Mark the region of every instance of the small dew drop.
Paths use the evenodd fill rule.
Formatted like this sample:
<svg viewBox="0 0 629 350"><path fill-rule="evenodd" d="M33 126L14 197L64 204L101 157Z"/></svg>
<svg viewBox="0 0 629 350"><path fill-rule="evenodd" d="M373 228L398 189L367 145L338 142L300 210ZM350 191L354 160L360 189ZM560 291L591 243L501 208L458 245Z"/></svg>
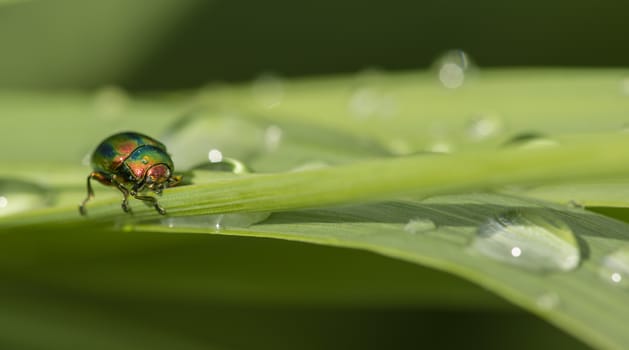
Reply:
<svg viewBox="0 0 629 350"><path fill-rule="evenodd" d="M471 72L474 71L474 67L468 55L463 50L451 50L440 56L433 65L437 71L438 79L441 85L449 89L456 89L462 87L468 78Z"/></svg>
<svg viewBox="0 0 629 350"><path fill-rule="evenodd" d="M598 275L604 280L611 284L622 288L629 289L629 247L625 246L605 256L602 260Z"/></svg>
<svg viewBox="0 0 629 350"><path fill-rule="evenodd" d="M92 152L88 152L90 153L85 154L81 161L81 164L85 166L89 166L91 162L91 160Z"/></svg>
<svg viewBox="0 0 629 350"><path fill-rule="evenodd" d="M511 250L511 255L514 257L519 257L521 255L522 251L519 247L513 247Z"/></svg>
<svg viewBox="0 0 629 350"><path fill-rule="evenodd" d="M387 94L376 88L367 86L356 89L352 94L348 104L348 108L351 115L358 119L367 119L377 117L388 118L394 116L397 112L398 107L396 102L392 95Z"/></svg>
<svg viewBox="0 0 629 350"><path fill-rule="evenodd" d="M223 160L223 156L221 151L217 149L211 149L208 153L208 158L211 163L217 163L222 161Z"/></svg>
<svg viewBox="0 0 629 350"><path fill-rule="evenodd" d="M160 139L167 147L177 169L188 169L208 162L210 155L208 150L220 150L224 160L227 155L239 159L248 159L253 155L258 154L265 146L265 129L258 124L248 119L228 112L212 111L199 111L187 115L176 121Z"/></svg>
<svg viewBox="0 0 629 350"><path fill-rule="evenodd" d="M553 292L548 292L541 294L536 300L536 304L541 310L548 311L555 309L559 304L560 303L560 299L559 295Z"/></svg>
<svg viewBox="0 0 629 350"><path fill-rule="evenodd" d="M94 99L94 103L96 114L100 119L111 120L119 118L123 116L129 102L129 98L126 92L122 88L115 86L106 86L97 91Z"/></svg>
<svg viewBox="0 0 629 350"><path fill-rule="evenodd" d="M219 156L219 154L215 152L211 154L208 153L209 162L196 165L196 166L190 169L194 171L196 175L203 177L202 173L206 171L212 172L212 176L219 175L216 173L221 173L244 174L252 172L244 163L236 159L231 158L222 156L222 152Z"/></svg>
<svg viewBox="0 0 629 350"><path fill-rule="evenodd" d="M437 228L433 220L420 218L415 218L410 220L404 227L404 231L411 234L416 234L431 231Z"/></svg>
<svg viewBox="0 0 629 350"><path fill-rule="evenodd" d="M251 92L254 99L261 107L271 109L279 106L283 101L285 94L285 89L283 80L278 75L267 73L261 75L256 79L254 80L251 88Z"/></svg>
<svg viewBox="0 0 629 350"><path fill-rule="evenodd" d="M580 251L578 243L571 229L560 219L545 211L523 208L525 209L511 210L491 218L479 227L476 238L472 241L472 248L478 252L493 259L531 270L546 271L567 271L575 269L580 263Z"/></svg>
<svg viewBox="0 0 629 350"><path fill-rule="evenodd" d="M446 63L441 66L439 73L439 78L442 84L447 88L454 89L462 86L464 81L465 75L463 67L453 63Z"/></svg>
<svg viewBox="0 0 629 350"><path fill-rule="evenodd" d="M629 78L625 78L621 80L620 87L621 94L625 96L629 96Z"/></svg>
<svg viewBox="0 0 629 350"><path fill-rule="evenodd" d="M585 205L577 200L569 200L568 202L568 206L575 209L584 209L585 207Z"/></svg>
<svg viewBox="0 0 629 350"><path fill-rule="evenodd" d="M4 180L0 178L0 216L4 216L20 212L46 207L52 204L52 193L45 188L39 185L29 182L10 179Z"/></svg>
<svg viewBox="0 0 629 350"><path fill-rule="evenodd" d="M169 228L183 228L206 229L210 229L214 232L217 232L227 228L245 228L265 220L270 216L270 213L232 213L228 214L218 214L191 216L168 217L161 220L162 225L166 226Z"/></svg>
<svg viewBox="0 0 629 350"><path fill-rule="evenodd" d="M267 151L274 151L278 149L280 145L282 140L283 132L279 126L275 125L271 125L265 129L264 138L265 146Z"/></svg>
<svg viewBox="0 0 629 350"><path fill-rule="evenodd" d="M468 137L472 140L476 141L480 141L491 137L495 135L500 132L503 128L503 123L501 118L497 114L485 114L473 117L468 124L466 130Z"/></svg>
<svg viewBox="0 0 629 350"><path fill-rule="evenodd" d="M415 151L414 150L410 143L404 139L396 138L395 139L391 139L387 144L387 148L392 154L397 155L406 155L411 154Z"/></svg>
<svg viewBox="0 0 629 350"><path fill-rule="evenodd" d="M292 172L298 172L314 170L320 169L324 168L329 167L329 164L325 162L321 161L312 161L300 165L290 170Z"/></svg>
<svg viewBox="0 0 629 350"><path fill-rule="evenodd" d="M428 146L427 152L440 153L452 153L453 149L453 147L450 143L443 141L438 141Z"/></svg>

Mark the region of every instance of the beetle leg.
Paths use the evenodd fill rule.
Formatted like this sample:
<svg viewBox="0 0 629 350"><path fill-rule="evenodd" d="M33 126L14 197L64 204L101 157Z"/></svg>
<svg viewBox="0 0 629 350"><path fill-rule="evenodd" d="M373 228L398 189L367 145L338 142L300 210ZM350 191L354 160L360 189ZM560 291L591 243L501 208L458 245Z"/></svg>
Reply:
<svg viewBox="0 0 629 350"><path fill-rule="evenodd" d="M168 187L172 187L175 186L181 182L182 178L182 176L180 175L176 175L171 177L168 179Z"/></svg>
<svg viewBox="0 0 629 350"><path fill-rule="evenodd" d="M143 195L136 194L133 195L134 198L147 202L150 202L159 214L163 215L167 214L166 213L165 209L160 206L156 198L151 196Z"/></svg>
<svg viewBox="0 0 629 350"><path fill-rule="evenodd" d="M126 187L116 180L114 175L114 178L112 178L111 183L117 187L119 191L123 194L123 200L121 204L123 211L127 213L131 213L131 208L129 207L128 200L130 192L129 191Z"/></svg>
<svg viewBox="0 0 629 350"><path fill-rule="evenodd" d="M105 185L111 185L111 179L106 175L102 173L98 172L93 172L88 175L87 180L87 195L86 199L82 201L81 205L79 206L79 210L81 215L85 216L87 213L85 206L87 202L95 197L93 189L91 183L91 179L94 179Z"/></svg>

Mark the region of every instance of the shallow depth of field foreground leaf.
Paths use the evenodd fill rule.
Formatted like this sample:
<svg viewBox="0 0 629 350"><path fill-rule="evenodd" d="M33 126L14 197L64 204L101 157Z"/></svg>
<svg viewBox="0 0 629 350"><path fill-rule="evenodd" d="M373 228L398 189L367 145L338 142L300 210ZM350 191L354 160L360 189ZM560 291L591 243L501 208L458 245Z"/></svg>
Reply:
<svg viewBox="0 0 629 350"><path fill-rule="evenodd" d="M225 327L213 338L197 338L205 320L192 318L178 325L170 319L187 319L183 310L207 305L295 305L303 311L297 316L286 311L285 320L340 318L329 326L353 322L350 314L319 314L308 307L356 307L372 310L371 319L379 319L378 308L420 306L424 308L512 310L505 301L554 325L591 347L623 348L629 341L625 325L629 323L629 247L628 199L622 197L629 168L629 139L622 131L629 111L629 97L618 87L626 71L513 70L487 71L460 89L445 89L429 73L368 74L297 81L274 80L150 98L132 98L119 91L111 99L85 94L0 93L0 115L6 119L0 134L0 147L12 150L0 157L0 247L0 275L7 286L0 324L25 324L0 332L0 345L28 342L32 347L67 344L75 332L78 345L97 338L104 348L133 348L134 341L153 348L203 348L209 345L242 347L244 340L218 320L211 327ZM85 197L86 157L100 139L122 129L142 131L165 142L186 185L166 190L160 200L170 215L163 217L137 201L130 202L135 215L125 215L120 208L120 193L97 184L96 199L88 204L88 217L78 216L77 203ZM289 331L285 341L268 338L292 322L285 321L268 333L248 323L252 338L297 346L304 335ZM226 167L232 158L244 163L253 172L233 174L208 163L208 151L220 151ZM528 319L520 331L533 342L541 332ZM37 310L63 313L65 321L50 329L51 321ZM515 233L516 242L505 253L495 250ZM116 338L100 331L99 321L112 325ZM343 339L321 329L316 339ZM211 309L229 324L230 311ZM489 234L505 228L513 230L496 237ZM42 141L53 131L58 142ZM23 135L29 135L29 147L14 147L24 143ZM310 246L302 243L348 248L336 249ZM257 236L301 243L260 240ZM381 258L360 251L373 252L396 260ZM107 309L126 310L123 317ZM500 334L499 321L490 328ZM331 345L323 341L310 347Z"/></svg>

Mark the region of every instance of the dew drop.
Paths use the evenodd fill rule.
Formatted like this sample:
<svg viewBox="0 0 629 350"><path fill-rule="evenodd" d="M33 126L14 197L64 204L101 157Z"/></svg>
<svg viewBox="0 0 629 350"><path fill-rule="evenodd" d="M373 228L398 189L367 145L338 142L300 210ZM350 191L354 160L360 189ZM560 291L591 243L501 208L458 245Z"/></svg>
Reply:
<svg viewBox="0 0 629 350"><path fill-rule="evenodd" d="M129 98L126 92L122 88L115 86L106 86L97 91L94 98L94 104L97 117L104 120L113 120L122 117L129 103Z"/></svg>
<svg viewBox="0 0 629 350"><path fill-rule="evenodd" d="M267 151L273 151L277 150L282 140L283 132L279 126L275 125L271 125L265 129L264 137L264 141L265 145Z"/></svg>
<svg viewBox="0 0 629 350"><path fill-rule="evenodd" d="M472 243L472 248L484 255L497 260L532 270L545 271L568 271L576 268L580 261L580 251L578 243L572 231L566 223L546 211L530 209L518 209L508 211L489 219L479 227L477 234Z"/></svg>
<svg viewBox="0 0 629 350"><path fill-rule="evenodd" d="M265 220L270 216L270 213L266 212L260 213L241 213L219 214L188 216L168 217L161 220L161 223L169 228L184 228L205 229L209 229L213 232L218 232L224 229L245 228Z"/></svg>
<svg viewBox="0 0 629 350"><path fill-rule="evenodd" d="M629 78L625 78L621 80L620 87L621 94L625 96L629 96Z"/></svg>
<svg viewBox="0 0 629 350"><path fill-rule="evenodd" d="M537 297L536 304L541 310L548 311L555 309L560 303L560 299L559 295L553 292L545 292Z"/></svg>
<svg viewBox="0 0 629 350"><path fill-rule="evenodd" d="M23 181L8 179L0 179L0 216L4 216L30 210L46 207L52 204L52 195L50 191L39 185L32 183Z"/></svg>
<svg viewBox="0 0 629 350"><path fill-rule="evenodd" d="M186 169L218 159L220 153L222 159L228 157L246 160L258 154L264 150L265 140L265 128L249 120L228 112L208 111L199 111L185 116L169 127L167 133L160 138L166 145L173 159L174 163L178 169Z"/></svg>
<svg viewBox="0 0 629 350"><path fill-rule="evenodd" d="M584 209L585 207L585 205L577 200L569 200L567 203L567 204L570 208L579 209Z"/></svg>
<svg viewBox="0 0 629 350"><path fill-rule="evenodd" d="M411 234L415 234L427 232L436 229L436 225L433 221L429 219L419 218L415 218L410 220L404 227L404 231L405 231Z"/></svg>
<svg viewBox="0 0 629 350"><path fill-rule="evenodd" d="M394 116L397 112L398 107L396 101L392 95L386 93L375 87L366 86L356 89L352 94L348 104L348 108L351 115L358 119L367 119L376 117L387 118Z"/></svg>
<svg viewBox="0 0 629 350"><path fill-rule="evenodd" d="M413 154L414 150L410 143L407 140L399 138L395 138L388 141L386 145L387 149L394 155L406 155Z"/></svg>
<svg viewBox="0 0 629 350"><path fill-rule="evenodd" d="M211 149L208 153L208 158L211 163L217 163L222 161L223 160L223 156L221 151L217 149Z"/></svg>
<svg viewBox="0 0 629 350"><path fill-rule="evenodd" d="M292 172L298 172L314 170L325 168L330 166L327 162L319 161L312 161L300 165L290 170Z"/></svg>
<svg viewBox="0 0 629 350"><path fill-rule="evenodd" d="M270 73L266 73L261 75L253 81L251 88L252 95L257 104L264 108L271 109L279 106L283 101L285 93L285 89L283 81L279 76Z"/></svg>
<svg viewBox="0 0 629 350"><path fill-rule="evenodd" d="M599 274L602 279L613 285L624 288L629 289L629 247L623 247L607 255L602 259L601 266L599 270Z"/></svg>
<svg viewBox="0 0 629 350"><path fill-rule="evenodd" d="M456 89L462 87L466 81L475 70L475 66L471 61L468 55L462 50L452 50L446 52L437 59L433 65L434 68L437 72L437 76L440 83L445 87L449 89Z"/></svg>
<svg viewBox="0 0 629 350"><path fill-rule="evenodd" d="M473 117L469 122L466 129L466 133L470 139L476 141L480 141L491 137L495 135L503 129L503 122L499 115L495 114L488 113L486 114L478 115Z"/></svg>
<svg viewBox="0 0 629 350"><path fill-rule="evenodd" d="M84 155L81 161L81 164L85 166L89 166L91 164L91 160L92 152L89 152Z"/></svg>
<svg viewBox="0 0 629 350"><path fill-rule="evenodd" d="M222 156L222 152L220 156L215 152L208 155L210 162L198 164L194 167L190 169L195 171L196 173L200 173L201 171L220 172L226 172L234 174L242 174L251 173L251 170L242 162L236 159L225 157ZM216 160L215 163L212 159Z"/></svg>
<svg viewBox="0 0 629 350"><path fill-rule="evenodd" d="M444 141L436 141L428 146L427 151L433 153L442 153L446 154L448 153L452 153L453 149L453 145L451 143Z"/></svg>
<svg viewBox="0 0 629 350"><path fill-rule="evenodd" d="M514 257L520 257L520 256L522 252L521 248L520 248L516 246L511 249L511 255Z"/></svg>

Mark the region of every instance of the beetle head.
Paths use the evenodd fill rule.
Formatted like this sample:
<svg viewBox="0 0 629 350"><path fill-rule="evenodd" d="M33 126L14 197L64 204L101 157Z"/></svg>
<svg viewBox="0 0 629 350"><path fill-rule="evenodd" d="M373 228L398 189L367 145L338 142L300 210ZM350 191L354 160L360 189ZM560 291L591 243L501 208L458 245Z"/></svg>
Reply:
<svg viewBox="0 0 629 350"><path fill-rule="evenodd" d="M156 164L148 169L145 175L144 183L142 187L146 187L151 190L159 194L164 188L168 186L171 176L171 170L167 165L163 164Z"/></svg>

